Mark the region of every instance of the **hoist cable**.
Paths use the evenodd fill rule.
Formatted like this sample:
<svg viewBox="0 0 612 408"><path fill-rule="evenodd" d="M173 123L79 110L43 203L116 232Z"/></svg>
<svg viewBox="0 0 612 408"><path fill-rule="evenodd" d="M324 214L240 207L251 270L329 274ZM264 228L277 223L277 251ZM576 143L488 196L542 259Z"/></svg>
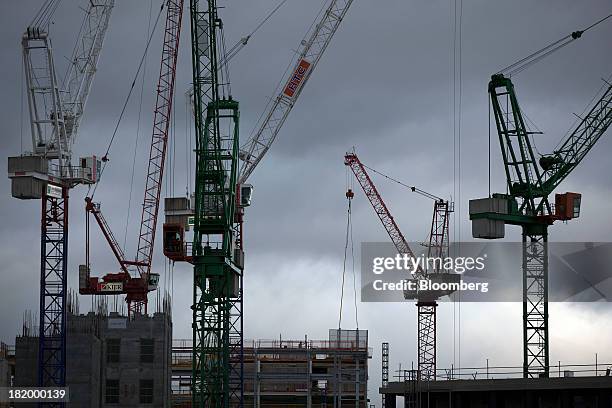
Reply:
<svg viewBox="0 0 612 408"><path fill-rule="evenodd" d="M131 206L132 202L136 160L137 153L139 142L141 123L143 101L145 80L147 68L147 59L145 56L145 61L141 83L139 107L138 112L135 142L133 152L132 164L131 169L130 186L127 212L126 213L126 219L124 233L123 251L126 252L127 237L130 221ZM149 5L147 37L150 36L152 17L153 1L150 0Z"/></svg>
<svg viewBox="0 0 612 408"><path fill-rule="evenodd" d="M345 241L344 254L343 267L341 289L340 305L339 316L338 329L340 332L342 320L343 305L344 295L344 291L346 272L346 267L348 251L349 243L350 241L349 236L351 229L351 200L352 199L348 198L347 222L346 229Z"/></svg>
<svg viewBox="0 0 612 408"><path fill-rule="evenodd" d="M61 1L62 0L47 0L39 10L34 17L31 23L30 22L30 27L47 27L50 21L58 7Z"/></svg>
<svg viewBox="0 0 612 408"><path fill-rule="evenodd" d="M415 192L426 197L439 201L444 201L443 199L433 194L427 192L415 186L411 186L405 183L390 176L368 166L361 162L363 167L378 175L398 184L409 189L413 192Z"/></svg>
<svg viewBox="0 0 612 408"><path fill-rule="evenodd" d="M99 180L101 179L108 162L108 155L116 136L120 125L133 91L138 77L142 68L150 45L154 34L158 25L162 12L164 8L165 2L162 2L159 12L156 18L155 23L152 29L143 54L141 58L135 75L124 103L108 145L104 155L102 158L103 164L100 173ZM100 182L98 181L94 187L90 198L93 198Z"/></svg>
<svg viewBox="0 0 612 408"><path fill-rule="evenodd" d="M355 317L356 328L358 331L359 327L358 316L357 293L355 266L354 242L353 239L353 226L351 221L350 226L350 237L351 257L351 261L353 280L353 297L354 301ZM350 210L350 200L349 201L349 212Z"/></svg>
<svg viewBox="0 0 612 408"><path fill-rule="evenodd" d="M250 34L248 34L246 38L249 38L257 32L278 10L281 7L287 2L287 0L283 0L270 12L269 12L267 16L256 26L254 30L252 30Z"/></svg>

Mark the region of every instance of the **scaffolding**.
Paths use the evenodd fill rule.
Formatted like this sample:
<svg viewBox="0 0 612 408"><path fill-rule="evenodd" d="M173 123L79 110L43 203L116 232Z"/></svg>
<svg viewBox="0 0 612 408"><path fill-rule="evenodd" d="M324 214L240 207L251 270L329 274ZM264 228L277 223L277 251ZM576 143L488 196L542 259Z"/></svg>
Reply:
<svg viewBox="0 0 612 408"><path fill-rule="evenodd" d="M371 351L368 347L368 332L364 330L330 330L328 340L310 340L306 337L301 340L252 340L244 342L244 406L260 408L294 407L321 408L337 408L344 407L367 408L367 379L368 361L371 357ZM190 388L191 384L190 355L191 340L174 340L172 352L172 406L179 408L191 407Z"/></svg>

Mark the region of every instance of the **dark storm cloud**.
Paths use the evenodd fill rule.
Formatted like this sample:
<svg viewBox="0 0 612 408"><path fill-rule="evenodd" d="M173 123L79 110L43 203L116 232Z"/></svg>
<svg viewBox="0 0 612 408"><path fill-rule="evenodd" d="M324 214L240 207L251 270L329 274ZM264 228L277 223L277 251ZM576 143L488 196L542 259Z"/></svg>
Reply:
<svg viewBox="0 0 612 408"><path fill-rule="evenodd" d="M271 292L280 300L266 319L247 319L247 337L275 337L281 332L300 337L304 332L321 337L336 324L339 278L344 244L346 171L342 155L354 146L364 163L445 198L458 193L453 187L453 103L453 3L449 1L356 0L270 152L252 176L255 192L253 206L248 209L246 229L248 302L247 318L269 312ZM609 1L492 1L463 1L461 185L455 224L464 240L470 237L467 200L487 195L487 82L490 74L543 46L610 13ZM606 23L585 34L582 38L514 79L522 108L546 134L535 138L541 152L550 151L573 122L572 112L580 113L605 78L612 74L612 58L609 52L612 24ZM146 42L150 1L118 0L81 128L75 154L104 153ZM318 1L289 1L231 62L233 96L241 102L241 136L245 141L322 2ZM0 177L2 282L0 321L0 338L10 343L24 309L37 309L39 233L39 202L20 202L11 198L9 180ZM6 169L6 156L20 153L20 35L40 4L39 0L0 3L0 44L3 52L0 76L2 80L0 163ZM612 191L609 180L610 131L563 187L584 192L582 219L551 229L552 239L612 241L609 225L601 217L608 212ZM123 241L140 96L140 80L110 155L111 161L96 194L116 234ZM414 313L411 307L363 306L360 325L375 330L371 338L377 348L381 339L391 340L395 361L414 359ZM128 253L134 253L152 113L153 91L158 70L160 29L153 39L147 66L128 235ZM184 25L176 98L174 194L183 194L188 184L186 156L189 135L183 93L191 83L188 26ZM424 240L431 217L431 202L375 177L396 220L410 240ZM249 33L277 1L226 1L222 10L229 45ZM513 345L499 352L494 337L481 344L482 350L464 340L464 360L494 353L512 365L520 359L520 306L490 308L514 321ZM82 14L71 2L63 2L52 27L57 65L64 65ZM83 261L83 187L72 192L70 246L70 284L76 288L76 266ZM362 193L357 190L353 216L355 241L387 241L387 236ZM188 335L191 272L186 265L178 265L175 276L175 329L179 336ZM452 362L452 310L445 308L440 317L440 364ZM115 271L117 267L100 235L94 231L93 261L97 275ZM505 188L495 135L493 141L493 189L502 192ZM464 313L464 333L483 330ZM484 320L496 324L489 311L466 308ZM565 356L567 341L552 351ZM27 122L24 128L24 147L30 146ZM155 262L163 272L163 258L159 252ZM153 1L152 16L156 16L160 1ZM517 237L515 229L509 227L509 237Z"/></svg>

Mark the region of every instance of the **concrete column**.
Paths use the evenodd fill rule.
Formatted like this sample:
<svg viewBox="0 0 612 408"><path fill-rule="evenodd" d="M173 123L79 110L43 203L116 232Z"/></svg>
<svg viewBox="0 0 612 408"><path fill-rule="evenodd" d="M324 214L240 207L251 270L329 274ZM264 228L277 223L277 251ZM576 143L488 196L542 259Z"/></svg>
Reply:
<svg viewBox="0 0 612 408"><path fill-rule="evenodd" d="M307 408L311 408L312 406L312 381L311 377L312 371L312 358L310 350L306 351L307 359Z"/></svg>
<svg viewBox="0 0 612 408"><path fill-rule="evenodd" d="M254 387L254 391L255 395L254 400L254 404L255 408L259 408L260 406L260 375L261 369L259 357L257 351L255 350L254 354L255 364Z"/></svg>
<svg viewBox="0 0 612 408"><path fill-rule="evenodd" d="M359 358L356 354L355 359L355 408L359 408L360 385L359 364Z"/></svg>

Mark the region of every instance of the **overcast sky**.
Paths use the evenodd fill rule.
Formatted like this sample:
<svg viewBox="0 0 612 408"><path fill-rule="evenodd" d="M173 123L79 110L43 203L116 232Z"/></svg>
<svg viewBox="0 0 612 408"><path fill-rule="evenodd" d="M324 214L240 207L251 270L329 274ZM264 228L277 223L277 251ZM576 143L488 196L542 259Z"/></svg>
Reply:
<svg viewBox="0 0 612 408"><path fill-rule="evenodd" d="M337 327L346 213L344 152L354 147L364 163L440 196L456 199L453 239L472 240L466 206L469 199L487 196L488 101L486 87L490 74L543 46L612 12L612 5L605 0L571 1L467 1L463 2L461 140L453 139L453 1L356 0L270 151L250 179L255 186L253 204L246 213L245 338L303 338L327 338L327 329ZM545 134L535 137L539 152L550 152L572 123L612 71L612 21L608 21L514 79L521 107ZM121 243L127 226L126 253L136 253L140 201L143 191L162 32L158 27L148 56L139 121L141 82L140 78L110 154L111 161L95 196ZM103 154L146 44L150 0L117 0L73 156ZM231 62L233 97L241 102L241 136L245 141L323 2L289 0ZM439 367L485 365L521 365L521 304L445 304L439 307ZM40 202L11 199L9 179L0 177L2 289L0 293L0 340L13 344L24 310L38 310ZM6 169L6 157L32 148L23 91L20 37L41 1L1 2L0 7L1 77L2 81L0 163ZM612 198L609 159L612 148L609 131L560 190L583 193L581 219L551 227L550 240L611 241L609 209ZM599 361L612 362L610 303L598 306L555 304L550 307L551 361L591 363L599 352ZM368 390L375 395L380 380L380 341L390 341L392 369L412 363L416 353L415 308L410 304L358 304L359 328L370 330L370 343L374 350ZM188 157L193 135L183 94L191 83L188 18L185 20L177 81L174 130L165 194L181 195L191 188ZM408 240L424 240L430 225L432 202L375 176L374 180ZM175 265L172 281L158 244L155 259L165 289L174 292L174 337L190 337L192 271L190 265ZM232 44L253 29L278 0L222 1L227 44ZM51 31L58 71L63 74L83 12L71 2L62 2ZM70 204L69 285L76 290L78 264L84 262L84 187L73 189ZM356 193L353 218L354 242L389 240L361 190ZM92 231L92 274L99 276L119 268L96 228ZM492 181L494 191L506 190L497 142L493 138ZM354 328L354 313L347 308L343 328ZM518 239L517 228L507 228L507 239ZM81 298L81 311L87 311L91 299ZM153 20L161 0L153 0ZM135 165L134 184L130 183L133 161Z"/></svg>

